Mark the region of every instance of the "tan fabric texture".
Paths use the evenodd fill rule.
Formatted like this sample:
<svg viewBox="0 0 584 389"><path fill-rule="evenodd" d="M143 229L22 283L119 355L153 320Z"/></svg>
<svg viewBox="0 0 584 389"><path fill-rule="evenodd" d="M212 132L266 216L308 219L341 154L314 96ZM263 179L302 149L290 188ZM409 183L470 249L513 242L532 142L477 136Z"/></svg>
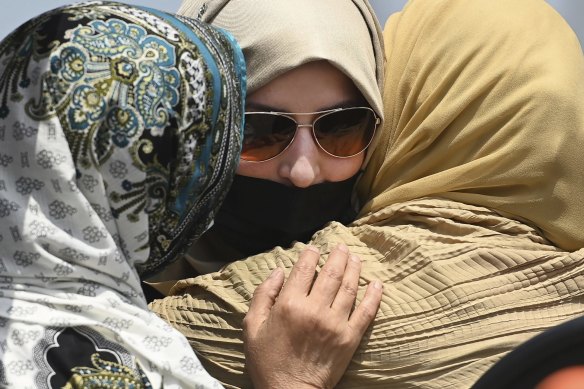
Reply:
<svg viewBox="0 0 584 389"><path fill-rule="evenodd" d="M338 387L343 388L468 388L498 359L524 341L546 329L584 313L584 218L583 189L584 143L584 59L575 35L555 11L542 0L413 0L399 14L392 16L385 28L387 67L384 98L385 123L359 189L366 204L361 218L348 228L334 222L313 237L312 243L322 249L321 266L331 248L341 241L363 259L361 286L377 278L385 283L381 308ZM277 265L289 271L303 246L299 244L288 250L279 249L228 265L223 271L179 282L171 292L176 295L152 303L150 308L185 334L208 371L229 387L252 387L245 370L241 325L254 290Z"/></svg>
<svg viewBox="0 0 584 389"><path fill-rule="evenodd" d="M466 203L484 206L539 227L552 242L568 251L584 247L584 197L578 194L584 186L584 58L576 35L559 15L543 0L472 0L417 0L409 3L405 10L389 19L384 31L388 67L383 98L387 122L360 185L360 194L366 203L361 214L378 211L388 205L426 196L438 196ZM372 223L376 219L364 219L361 223Z"/></svg>
<svg viewBox="0 0 584 389"><path fill-rule="evenodd" d="M564 252L549 244L535 229L484 208L438 199L422 199L387 207L377 215L379 224L346 227L334 222L316 235L312 243L321 248L323 265L327 254L340 241L362 258L361 293L368 282L378 278L385 283L380 311L363 339L338 388L399 388L456 389L469 388L490 366L507 352L541 331L584 313L584 250L573 253ZM172 292L176 295L152 302L151 309L185 335L207 371L227 387L252 388L251 382L245 370L241 324L254 290L277 266L290 270L303 245L298 244L290 250L279 249L228 265L223 271L179 282Z"/></svg>
<svg viewBox="0 0 584 389"><path fill-rule="evenodd" d="M370 105L381 117L383 112L381 97L382 84L384 77L383 67L384 63L381 28L369 3L364 0L184 0L178 13L190 17L199 17L203 20L228 31L236 38L242 48L247 65L248 93L252 93L259 88L287 71L309 62L317 60L327 60L353 80ZM322 34L326 34L326 39L318 39Z"/></svg>

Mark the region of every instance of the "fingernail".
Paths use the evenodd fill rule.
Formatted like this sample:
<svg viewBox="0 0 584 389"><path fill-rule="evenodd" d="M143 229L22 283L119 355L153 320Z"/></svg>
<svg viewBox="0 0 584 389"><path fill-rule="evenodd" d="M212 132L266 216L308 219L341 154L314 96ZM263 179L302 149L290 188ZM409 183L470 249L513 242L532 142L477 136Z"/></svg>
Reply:
<svg viewBox="0 0 584 389"><path fill-rule="evenodd" d="M360 257L356 255L351 255L350 257L351 261L355 262L356 263L360 263L361 261Z"/></svg>
<svg viewBox="0 0 584 389"><path fill-rule="evenodd" d="M337 246L337 250L338 249L346 253L348 253L348 248L345 244L341 243L340 242Z"/></svg>
<svg viewBox="0 0 584 389"><path fill-rule="evenodd" d="M304 248L307 250L314 252L318 254L320 253L319 249L315 246L311 245L308 245Z"/></svg>
<svg viewBox="0 0 584 389"><path fill-rule="evenodd" d="M378 280L374 281L374 288L378 289L382 289L383 287L382 283Z"/></svg>

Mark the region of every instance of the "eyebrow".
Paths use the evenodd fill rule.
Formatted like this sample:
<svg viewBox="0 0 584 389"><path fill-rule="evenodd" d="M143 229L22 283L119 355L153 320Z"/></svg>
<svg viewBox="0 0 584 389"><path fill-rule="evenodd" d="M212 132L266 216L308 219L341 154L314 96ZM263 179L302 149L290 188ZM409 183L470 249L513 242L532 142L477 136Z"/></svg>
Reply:
<svg viewBox="0 0 584 389"><path fill-rule="evenodd" d="M315 112L320 111L324 111L336 109L341 108L347 108L359 106L368 106L368 103L362 98L357 98L355 99L350 99L336 103L330 106L319 107ZM294 113L276 106L271 106L271 105L253 102L246 103L245 111L254 112L252 111L261 112L273 112Z"/></svg>

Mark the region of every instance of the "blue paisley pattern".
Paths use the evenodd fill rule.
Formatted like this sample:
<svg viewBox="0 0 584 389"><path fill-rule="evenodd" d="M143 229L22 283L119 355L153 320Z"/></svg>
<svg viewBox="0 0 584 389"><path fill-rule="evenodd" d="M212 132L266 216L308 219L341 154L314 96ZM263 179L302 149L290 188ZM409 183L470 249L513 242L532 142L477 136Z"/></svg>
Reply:
<svg viewBox="0 0 584 389"><path fill-rule="evenodd" d="M95 1L56 9L27 22L0 43L0 261L0 386L7 387L128 387L203 388L220 386L204 370L184 337L148 310L139 279L166 267L206 230L226 192L239 159L245 87L245 69L240 49L229 35L200 22L120 3Z"/></svg>
<svg viewBox="0 0 584 389"><path fill-rule="evenodd" d="M127 147L132 140L140 137L142 129L148 128L153 135L161 135L169 124L169 114L179 102L179 84L180 76L177 68L175 47L160 37L149 34L143 27L116 19L103 21L97 20L72 31L70 41L62 46L60 51L52 55L50 59L51 74L47 76L59 81L58 87L52 97L56 102L57 109L67 116L71 131L90 131L92 127L103 124L104 119L110 138L100 137L101 144L97 146L100 151L98 158L108 155L110 147ZM108 101L118 101L118 106L108 111Z"/></svg>

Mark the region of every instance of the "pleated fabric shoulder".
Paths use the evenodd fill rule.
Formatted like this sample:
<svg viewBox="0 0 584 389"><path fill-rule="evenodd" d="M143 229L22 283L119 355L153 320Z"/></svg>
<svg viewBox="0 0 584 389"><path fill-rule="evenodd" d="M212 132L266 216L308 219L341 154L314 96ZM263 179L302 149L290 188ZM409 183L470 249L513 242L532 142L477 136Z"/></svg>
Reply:
<svg viewBox="0 0 584 389"><path fill-rule="evenodd" d="M469 389L480 376L505 354L544 330L584 314L584 251L565 252L552 245L533 228L487 209L447 200L426 198L385 207L377 224L347 227L335 222L318 233L310 243L321 249L321 267L332 249L341 242L362 259L359 302L368 283L378 278L384 285L381 307L374 322L363 339L337 388L430 389ZM152 303L150 308L186 336L206 370L229 388L252 388L251 382L245 368L241 323L248 310L254 290L277 266L290 271L304 245L298 244L289 250L278 249L227 265L223 271L181 281L175 287L170 296Z"/></svg>

